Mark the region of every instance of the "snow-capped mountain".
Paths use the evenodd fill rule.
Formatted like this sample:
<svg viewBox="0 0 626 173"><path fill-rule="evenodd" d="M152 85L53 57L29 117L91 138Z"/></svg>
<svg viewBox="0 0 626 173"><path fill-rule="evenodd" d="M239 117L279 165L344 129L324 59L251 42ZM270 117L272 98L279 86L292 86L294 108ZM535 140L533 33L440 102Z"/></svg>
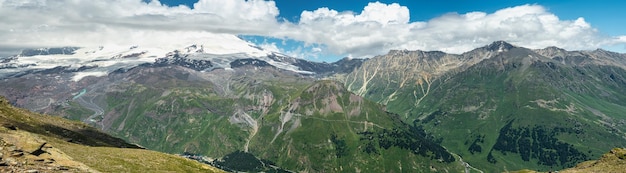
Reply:
<svg viewBox="0 0 626 173"><path fill-rule="evenodd" d="M234 65L239 66L251 63L250 65L270 65L280 69L307 75L315 74L314 68L306 67L299 67L303 65L320 64L324 66L332 66L327 63L295 63L303 61L277 52L268 51L243 40L234 35L222 34L212 34L211 37L168 44L162 44L158 46L128 45L110 45L94 47L70 47L35 49L23 50L20 54L0 60L0 79L32 73L51 71L74 74L71 80L78 81L87 76L103 76L118 70L127 70L140 65L154 65L175 64L201 71L205 71L218 68L229 69Z"/></svg>

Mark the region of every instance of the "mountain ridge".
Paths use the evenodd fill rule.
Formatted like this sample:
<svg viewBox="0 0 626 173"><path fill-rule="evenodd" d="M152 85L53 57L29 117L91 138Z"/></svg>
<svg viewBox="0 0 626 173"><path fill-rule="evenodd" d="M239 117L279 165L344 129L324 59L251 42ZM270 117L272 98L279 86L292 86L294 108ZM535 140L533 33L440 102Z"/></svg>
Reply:
<svg viewBox="0 0 626 173"><path fill-rule="evenodd" d="M503 171L503 167L510 169L517 166L519 169L531 167L547 170L553 167L566 167L598 155L603 151L625 144L623 129L618 125L625 121L619 112L626 111L622 102L626 99L623 94L625 69L622 65L626 58L623 54L600 51L566 51L554 47L538 50L516 47L504 42L495 42L489 45L461 54L441 54L453 63L441 63L440 59L430 59L419 52L400 54L394 52L368 60L358 69L347 75L343 81L349 90L368 99L387 105L389 111L402 115L405 121L423 125L428 132L444 139L442 145L463 156L464 160L476 167L482 168L488 171ZM592 139L608 142L589 145L582 143L576 139ZM566 154L558 148L569 148L576 152ZM567 157L560 158L554 153L561 153ZM540 143L549 138L552 143ZM549 148L550 152L539 150ZM605 134L597 136L592 133ZM522 164L527 167L518 167Z"/></svg>

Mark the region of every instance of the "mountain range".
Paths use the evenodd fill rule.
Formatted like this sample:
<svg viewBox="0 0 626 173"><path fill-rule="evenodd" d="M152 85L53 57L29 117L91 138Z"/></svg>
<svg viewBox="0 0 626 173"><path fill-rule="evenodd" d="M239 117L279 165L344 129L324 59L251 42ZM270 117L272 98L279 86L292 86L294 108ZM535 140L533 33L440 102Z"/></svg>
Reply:
<svg viewBox="0 0 626 173"><path fill-rule="evenodd" d="M436 51L393 50L386 54L367 59L345 59L332 63L313 62L262 49L234 36L221 36L205 42L150 48L139 45L90 48L71 47L25 50L21 54L0 60L0 92L14 105L34 111L85 122L105 132L148 149L177 154L184 153L208 157L207 161L223 169L235 171L268 171L280 166L282 170L316 172L440 172L479 171L489 172L528 169L544 171L562 169L598 157L605 151L626 145L626 118L623 114L626 110L626 55L602 50L588 51L568 51L554 47L533 50L498 41L462 54L452 54ZM273 166L247 166L243 163L228 163L229 157L239 157L249 152L260 163Z"/></svg>
<svg viewBox="0 0 626 173"><path fill-rule="evenodd" d="M442 144L451 151L463 156L467 162L488 172L532 168L546 171L573 166L577 163L597 157L614 147L623 147L625 143L624 122L626 84L624 66L626 55L601 50L589 51L567 51L554 47L536 50L519 47L501 41L458 55L435 52L411 51L392 51L388 54L372 58L356 70L345 77L344 82L349 90L376 102L386 104L388 111L400 114L404 121L423 127L437 138L442 138Z"/></svg>

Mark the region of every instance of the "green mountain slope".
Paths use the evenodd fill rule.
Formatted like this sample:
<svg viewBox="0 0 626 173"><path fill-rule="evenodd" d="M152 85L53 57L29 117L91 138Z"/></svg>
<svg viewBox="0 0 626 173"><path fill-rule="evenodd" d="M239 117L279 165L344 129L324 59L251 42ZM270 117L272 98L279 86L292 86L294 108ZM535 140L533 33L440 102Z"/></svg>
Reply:
<svg viewBox="0 0 626 173"><path fill-rule="evenodd" d="M348 92L340 83L332 81L318 81L306 89L285 109L279 114L268 115L263 123L269 124L259 130L260 136L253 141L256 145L251 145L252 149L260 151L265 158L276 159L276 163L289 167L295 166L300 170L343 172L373 171L378 172L397 172L408 171L413 172L446 171L458 171L460 164L454 162L455 158L442 147L434 142L420 129L414 129L400 121L397 116L383 111L379 105Z"/></svg>
<svg viewBox="0 0 626 173"><path fill-rule="evenodd" d="M422 130L405 124L397 115L386 112L382 106L349 92L340 83L332 81L320 81L270 67L245 66L229 70L219 69L208 72L200 72L177 66L136 68L124 73L113 74L99 81L110 81L103 85L89 85L85 93L54 110L57 114L86 121L114 135L150 149L172 153L188 153L216 158L245 156L240 151L251 153L265 162L293 171L325 172L348 171L385 172L420 171L457 172L464 168L457 159ZM95 106L103 110L101 115L93 114Z"/></svg>
<svg viewBox="0 0 626 173"><path fill-rule="evenodd" d="M224 172L218 169L182 157L141 149L135 145L129 144L118 138L112 137L82 123L67 120L62 118L32 113L9 105L7 100L0 98L0 172L126 172Z"/></svg>
<svg viewBox="0 0 626 173"><path fill-rule="evenodd" d="M484 55L491 55L479 62L468 66L458 66L428 80L412 79L405 83L417 83L393 89L393 93L375 89L387 84L372 79L367 87L373 89L362 92L365 97L381 102L387 102L389 111L404 115L405 121L421 125L430 133L443 140L442 145L461 156L473 166L490 172L530 168L538 170L553 170L573 166L578 163L598 156L608 149L626 145L625 130L623 124L626 119L623 115L626 110L624 102L626 98L626 71L620 67L586 61L588 63L561 63L558 58L546 57L531 50L497 42L486 47L458 56L468 58L478 58ZM402 79L391 76L387 81L402 81ZM357 93L361 87L348 88ZM430 72L417 71L413 76ZM389 101L381 99L393 95ZM355 80L349 77L345 81Z"/></svg>

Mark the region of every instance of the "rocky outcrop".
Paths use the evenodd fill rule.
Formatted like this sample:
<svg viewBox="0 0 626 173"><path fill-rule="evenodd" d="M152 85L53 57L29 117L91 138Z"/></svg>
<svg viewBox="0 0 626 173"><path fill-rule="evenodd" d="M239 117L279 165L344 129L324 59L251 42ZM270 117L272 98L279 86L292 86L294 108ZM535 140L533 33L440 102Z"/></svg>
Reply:
<svg viewBox="0 0 626 173"><path fill-rule="evenodd" d="M181 55L177 53L176 53L163 58L156 59L155 63L152 65L157 66L161 66L176 65L188 68L199 71L211 69L214 66L210 60L192 59L186 58L185 55Z"/></svg>
<svg viewBox="0 0 626 173"><path fill-rule="evenodd" d="M98 172L86 166L73 160L58 149L49 144L42 139L25 132L16 130L4 129L9 131L0 134L0 172Z"/></svg>

